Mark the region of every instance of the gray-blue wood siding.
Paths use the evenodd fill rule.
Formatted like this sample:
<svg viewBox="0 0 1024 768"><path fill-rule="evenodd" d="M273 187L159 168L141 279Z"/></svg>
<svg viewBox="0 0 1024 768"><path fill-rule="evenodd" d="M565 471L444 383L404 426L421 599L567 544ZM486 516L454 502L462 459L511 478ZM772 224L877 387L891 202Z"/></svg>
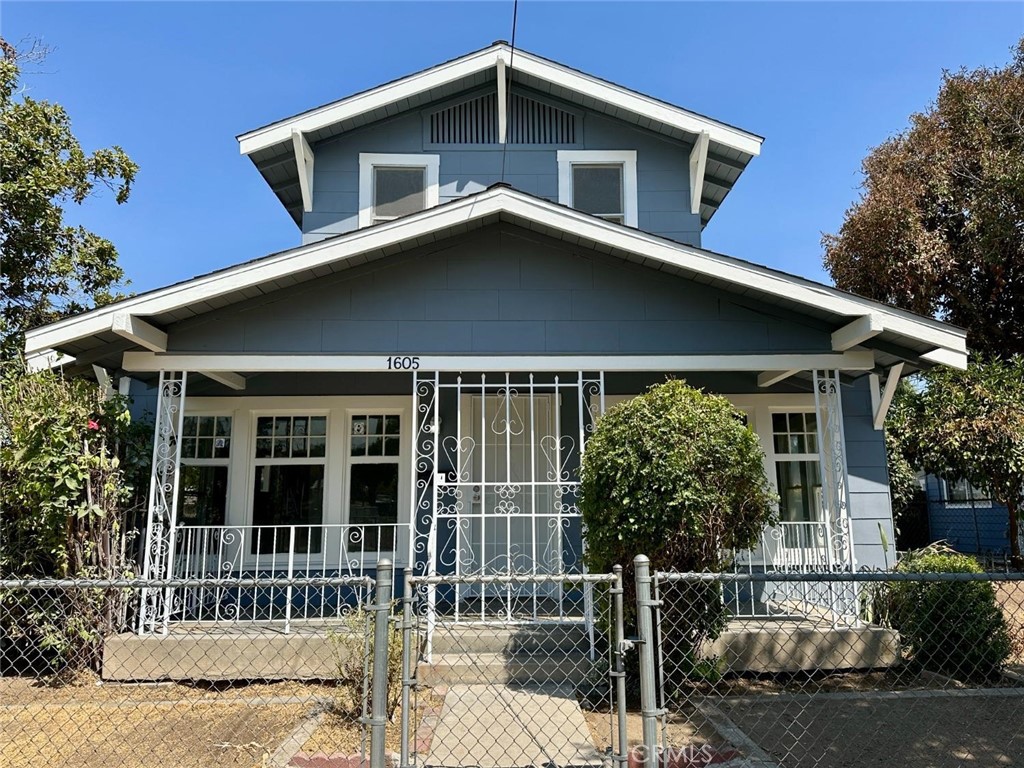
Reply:
<svg viewBox="0 0 1024 768"><path fill-rule="evenodd" d="M359 153L428 153L440 155L439 187L441 203L482 190L503 179L516 189L558 202L557 150L637 150L637 181L638 229L699 246L701 233L700 216L690 213L689 170L688 162L690 146L591 112L577 121L577 141L574 145L540 146L507 145L505 153L500 147L466 146L435 146L427 144L422 117L434 108L375 123L314 146L313 210L304 214L302 228L304 244L358 228Z"/></svg>
<svg viewBox="0 0 1024 768"><path fill-rule="evenodd" d="M1008 511L1005 505L990 501L983 501L969 505L951 503L947 500L939 478L929 474L926 478L926 488L929 530L929 536L932 541L944 541L955 550L969 554L1008 554L1010 549Z"/></svg>
<svg viewBox="0 0 1024 768"><path fill-rule="evenodd" d="M890 568L895 564L895 539L893 527L886 455L883 432L874 430L872 407L868 379L864 376L842 389L842 401L849 481L849 499L851 527L855 548L856 567L873 569ZM883 547L883 534L888 548Z"/></svg>
<svg viewBox="0 0 1024 768"><path fill-rule="evenodd" d="M830 327L653 269L570 246L512 226L496 225L469 233L184 321L168 329L170 351L297 353L400 354L697 354L831 351Z"/></svg>

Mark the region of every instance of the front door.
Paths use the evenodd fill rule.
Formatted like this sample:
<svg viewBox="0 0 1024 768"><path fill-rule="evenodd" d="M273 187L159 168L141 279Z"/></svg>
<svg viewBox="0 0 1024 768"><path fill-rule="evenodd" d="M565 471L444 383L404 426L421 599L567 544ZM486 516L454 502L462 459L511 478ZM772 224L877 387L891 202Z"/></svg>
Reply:
<svg viewBox="0 0 1024 768"><path fill-rule="evenodd" d="M569 449L560 441L555 418L556 394L527 395L503 392L498 394L472 395L463 398L462 446L473 451L469 460L471 489L460 532L461 569L463 573L485 574L506 573L527 574L561 572L562 534L556 498L559 494L558 467L561 463L560 449Z"/></svg>

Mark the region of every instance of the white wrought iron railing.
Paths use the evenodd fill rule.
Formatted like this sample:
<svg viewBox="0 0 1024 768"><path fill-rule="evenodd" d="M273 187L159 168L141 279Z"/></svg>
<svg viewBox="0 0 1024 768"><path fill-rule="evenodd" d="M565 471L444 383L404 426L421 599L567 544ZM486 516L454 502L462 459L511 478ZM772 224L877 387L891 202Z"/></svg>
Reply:
<svg viewBox="0 0 1024 768"><path fill-rule="evenodd" d="M734 584L727 589L724 598L731 613L738 617L767 618L789 617L822 620L832 624L849 623L856 616L856 596L849 584L831 584L827 582L773 582L761 580ZM852 565L838 555L845 551L832 540L833 533L828 524L822 521L781 522L764 530L761 535L759 546L754 549L736 554L733 563L733 571L741 573L823 573L849 570Z"/></svg>
<svg viewBox="0 0 1024 768"><path fill-rule="evenodd" d="M379 559L387 558L403 566L408 551L410 533L408 524L228 526L182 526L175 530L172 578L202 579L261 578L301 579L374 576ZM202 587L176 588L171 595L172 617L177 621L250 620L256 622L284 623L287 630L293 620L315 620L341 617L366 596L355 593L357 588L319 587L306 584L300 587Z"/></svg>

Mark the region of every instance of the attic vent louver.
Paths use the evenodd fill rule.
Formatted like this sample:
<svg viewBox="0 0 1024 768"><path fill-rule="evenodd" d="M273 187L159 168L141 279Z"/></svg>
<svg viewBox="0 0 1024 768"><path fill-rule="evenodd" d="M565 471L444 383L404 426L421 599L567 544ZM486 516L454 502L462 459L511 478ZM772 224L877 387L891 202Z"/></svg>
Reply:
<svg viewBox="0 0 1024 768"><path fill-rule="evenodd" d="M499 139L498 129L497 98L496 93L490 93L430 114L430 142L436 144L497 144ZM523 96L512 94L509 106L508 130L507 141L512 144L575 144L575 118L573 114Z"/></svg>

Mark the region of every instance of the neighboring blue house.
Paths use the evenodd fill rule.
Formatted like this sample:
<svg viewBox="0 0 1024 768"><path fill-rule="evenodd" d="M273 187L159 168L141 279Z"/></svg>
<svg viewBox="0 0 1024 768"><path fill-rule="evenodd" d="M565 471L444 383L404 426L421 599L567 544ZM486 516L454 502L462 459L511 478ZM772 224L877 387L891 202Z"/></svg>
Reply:
<svg viewBox="0 0 1024 768"><path fill-rule="evenodd" d="M151 576L256 573L364 573L384 554L425 573L568 573L582 568L583 531L576 502L581 449L602 410L672 376L731 398L763 443L767 474L780 490L782 522L746 560L754 567L812 570L884 567L894 561L891 509L881 424L901 374L941 365L966 365L964 331L744 260L701 249L702 233L761 147L761 137L529 53L500 42L457 59L243 134L239 144L302 233L300 246L152 291L30 331L25 348L38 365L61 362L74 372L102 366L151 406L158 419L144 571ZM323 598L303 594L303 615L317 615ZM153 622L173 609L151 594ZM470 606L480 593L465 589L455 603ZM525 597L502 587L503 600Z"/></svg>
<svg viewBox="0 0 1024 768"><path fill-rule="evenodd" d="M1008 514L1007 507L992 500L986 491L974 487L965 481L949 482L928 474L925 479L925 488L927 503L929 537L931 541L944 541L951 547L961 553L997 557L1008 557L1010 552Z"/></svg>

